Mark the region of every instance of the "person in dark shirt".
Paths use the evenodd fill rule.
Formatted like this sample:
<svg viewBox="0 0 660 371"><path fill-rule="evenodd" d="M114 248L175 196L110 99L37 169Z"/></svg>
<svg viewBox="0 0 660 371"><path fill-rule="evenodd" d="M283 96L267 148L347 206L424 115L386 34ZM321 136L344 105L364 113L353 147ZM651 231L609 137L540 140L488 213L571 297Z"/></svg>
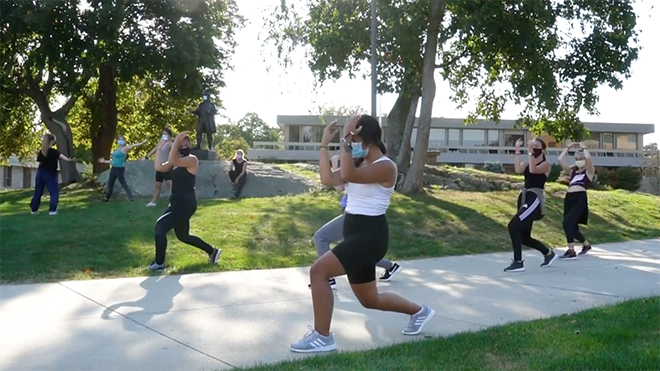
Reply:
<svg viewBox="0 0 660 371"><path fill-rule="evenodd" d="M47 133L42 137L42 147L36 156L39 163L35 181L35 191L30 205L32 214L38 214L39 207L41 202L41 198L46 187L50 195L49 211L49 215L57 215L57 209L59 198L58 173L58 160L69 161L75 161L75 158L69 158L52 147L55 143L56 139L54 135Z"/></svg>
<svg viewBox="0 0 660 371"><path fill-rule="evenodd" d="M244 152L242 149L238 149L235 154L231 161L231 169L229 172L229 176L232 183L232 188L234 191L234 198L238 198L240 196L243 186L245 185L246 179L247 160L245 158Z"/></svg>
<svg viewBox="0 0 660 371"><path fill-rule="evenodd" d="M175 139L167 159L162 158L162 150L170 141L163 138L158 145L155 155L154 167L156 171L170 173L172 184L170 200L170 205L157 220L155 226L155 259L147 268L153 271L165 269L165 257L167 245L167 234L172 228L180 241L193 246L207 253L211 264L216 264L221 254L221 250L213 247L198 237L190 234L190 220L197 208L197 201L195 191L196 176L199 169L199 163L197 157L190 154L190 140L187 132L181 132Z"/></svg>

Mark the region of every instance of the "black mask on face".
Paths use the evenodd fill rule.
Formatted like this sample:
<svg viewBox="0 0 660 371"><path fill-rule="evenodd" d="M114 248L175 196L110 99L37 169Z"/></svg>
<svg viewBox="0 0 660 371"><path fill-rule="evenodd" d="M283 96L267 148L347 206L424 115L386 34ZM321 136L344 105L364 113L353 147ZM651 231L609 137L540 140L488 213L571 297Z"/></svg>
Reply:
<svg viewBox="0 0 660 371"><path fill-rule="evenodd" d="M533 151L533 156L536 158L542 155L542 149L534 148Z"/></svg>
<svg viewBox="0 0 660 371"><path fill-rule="evenodd" d="M190 155L190 151L191 151L190 147L186 148L179 148L179 152L182 157L185 157Z"/></svg>

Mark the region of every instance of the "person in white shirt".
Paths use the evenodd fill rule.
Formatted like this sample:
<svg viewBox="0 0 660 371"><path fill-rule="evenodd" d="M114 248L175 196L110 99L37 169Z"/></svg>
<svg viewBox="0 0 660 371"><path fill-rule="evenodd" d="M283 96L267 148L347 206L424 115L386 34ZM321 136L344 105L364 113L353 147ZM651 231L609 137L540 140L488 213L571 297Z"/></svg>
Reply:
<svg viewBox="0 0 660 371"><path fill-rule="evenodd" d="M328 186L344 185L347 197L343 229L343 241L330 251L319 257L310 269L310 277L314 316L314 327L302 339L290 345L291 351L305 353L332 351L336 349L334 337L330 330L334 301L329 279L346 274L354 294L365 308L401 313L410 315L409 325L402 332L406 335L418 335L435 313L429 306L413 303L393 293L379 293L376 283L376 264L387 254L388 242L388 224L385 216L397 180L398 172L395 163L385 156L386 149L381 140L382 132L377 119L368 115L356 115L345 125L340 169L332 172L328 155L328 145L337 133L336 120L326 127L323 134L320 156L320 176L322 184Z"/></svg>

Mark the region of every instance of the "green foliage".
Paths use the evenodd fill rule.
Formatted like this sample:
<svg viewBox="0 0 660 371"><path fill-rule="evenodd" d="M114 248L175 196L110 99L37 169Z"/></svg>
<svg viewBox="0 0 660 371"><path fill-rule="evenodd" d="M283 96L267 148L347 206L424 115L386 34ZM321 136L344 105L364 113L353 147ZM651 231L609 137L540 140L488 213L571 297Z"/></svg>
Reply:
<svg viewBox="0 0 660 371"><path fill-rule="evenodd" d="M547 181L550 182L556 182L563 170L561 166L556 164L552 164L550 173L549 173Z"/></svg>
<svg viewBox="0 0 660 371"><path fill-rule="evenodd" d="M43 127L36 124L35 106L27 96L21 96L12 94L2 91L0 94L0 163L6 162L11 155L17 155L21 160L28 159L34 159L40 145L41 136L45 131Z"/></svg>
<svg viewBox="0 0 660 371"><path fill-rule="evenodd" d="M248 158L248 153L249 145L243 137L233 138L231 137L222 139L216 146L218 157L227 160L231 159L234 155L237 150L241 149L244 151L246 159Z"/></svg>
<svg viewBox="0 0 660 371"><path fill-rule="evenodd" d="M615 170L618 180L617 189L622 189L627 190L632 192L637 191L640 187L642 179L642 174L640 170L635 168L629 167L620 167Z"/></svg>
<svg viewBox="0 0 660 371"><path fill-rule="evenodd" d="M251 148L255 141L261 141L274 142L283 141L283 131L278 127L272 127L266 124L264 120L259 117L256 113L248 112L243 118L238 121L236 126L240 131L242 136Z"/></svg>
<svg viewBox="0 0 660 371"><path fill-rule="evenodd" d="M467 123L482 117L498 121L508 102L524 106L519 125L530 127L533 132L553 135L559 140L581 137L586 131L577 116L581 109L596 114L597 88L603 84L620 90L624 79L630 77L630 66L638 57L636 18L632 5L634 0L604 2L599 0L572 1L482 0L459 0L448 2L439 41L440 69L443 78L449 82L453 101L460 108L473 104ZM308 65L319 83L346 75L354 76L370 58L370 19L369 2L360 0L308 0L304 10L299 10L285 0L274 9L270 19L265 19L267 32L264 42L275 46L278 60L287 67L291 63L290 54L298 48L306 48ZM378 92L409 93L421 87L421 71L429 3L425 1L405 0L390 1L378 0Z"/></svg>
<svg viewBox="0 0 660 371"><path fill-rule="evenodd" d="M506 172L505 171L504 167L501 162L498 161L494 162L488 161L484 163L484 165L483 170L486 171L494 173L498 173L502 174Z"/></svg>

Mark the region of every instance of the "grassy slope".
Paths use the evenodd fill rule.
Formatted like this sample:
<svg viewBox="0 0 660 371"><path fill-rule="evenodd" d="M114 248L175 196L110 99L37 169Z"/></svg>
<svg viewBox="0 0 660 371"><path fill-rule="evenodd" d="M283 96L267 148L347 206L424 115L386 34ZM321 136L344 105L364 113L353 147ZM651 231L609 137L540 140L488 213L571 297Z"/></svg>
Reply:
<svg viewBox="0 0 660 371"><path fill-rule="evenodd" d="M589 310L571 315L528 322L522 322L494 327L478 332L457 334L449 337L418 341L362 352L340 353L248 369L253 371L346 370L508 370L657 370L660 363L660 297L627 301L617 305Z"/></svg>
<svg viewBox="0 0 660 371"><path fill-rule="evenodd" d="M99 192L80 190L68 192L62 196L58 216L52 217L45 213L35 216L29 214L30 191L0 193L1 282L39 282L66 279L145 275L144 266L153 259L153 227L155 220L166 206L165 199L155 208L145 208L146 198L129 204L123 197L108 204L101 204ZM177 273L298 266L312 263L316 257L311 238L315 230L339 213L339 193L315 192L298 196L239 200L202 200L191 224L191 231L224 251L218 267L207 266L205 254L176 240L171 232L167 260L169 273ZM434 190L425 195L410 197L396 194L387 215L390 225L389 258L398 259L505 251L511 251L506 225L515 211L516 191L482 193ZM592 191L590 195L590 223L583 233L594 243L660 237L660 198L641 194ZM559 195L547 197L548 216L535 225L534 235L549 245L561 246L565 244L561 225L563 198ZM548 188L552 193L566 188L553 183Z"/></svg>

